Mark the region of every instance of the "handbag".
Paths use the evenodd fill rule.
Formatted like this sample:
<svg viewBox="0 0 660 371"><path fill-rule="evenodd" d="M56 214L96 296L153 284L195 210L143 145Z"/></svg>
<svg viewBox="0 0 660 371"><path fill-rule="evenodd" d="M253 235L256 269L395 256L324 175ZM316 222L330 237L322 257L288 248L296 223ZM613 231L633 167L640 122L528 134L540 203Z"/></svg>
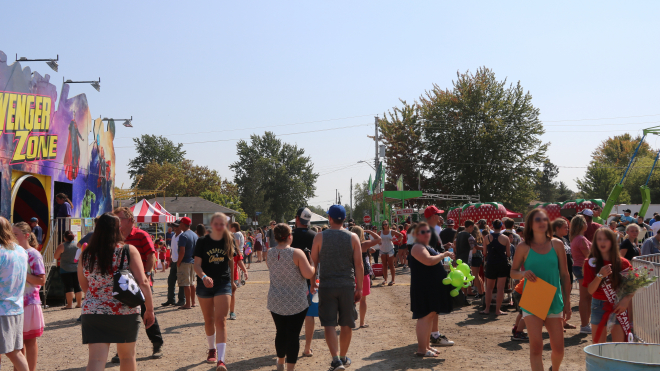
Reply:
<svg viewBox="0 0 660 371"><path fill-rule="evenodd" d="M126 256L127 263L127 267L130 263L130 256L128 256L128 245L124 245L122 249L121 256L117 271L113 275L113 298L126 305L132 308L139 306L145 303L145 299L141 289L134 277L128 268L124 266L124 259Z"/></svg>

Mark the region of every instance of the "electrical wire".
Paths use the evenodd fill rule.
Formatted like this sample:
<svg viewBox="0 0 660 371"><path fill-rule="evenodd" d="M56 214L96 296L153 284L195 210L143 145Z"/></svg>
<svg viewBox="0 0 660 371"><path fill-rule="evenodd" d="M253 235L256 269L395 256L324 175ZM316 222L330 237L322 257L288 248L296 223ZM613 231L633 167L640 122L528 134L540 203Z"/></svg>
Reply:
<svg viewBox="0 0 660 371"><path fill-rule="evenodd" d="M601 118L581 119L577 119L555 120L546 120L543 122L560 122L581 121L593 121L600 120L621 119L634 118L647 117L660 116L660 114L653 114L649 115L634 116L620 117Z"/></svg>
<svg viewBox="0 0 660 371"><path fill-rule="evenodd" d="M374 124L361 124L359 125L354 125L341 127L307 131L301 132L287 133L281 134L277 134L274 136L285 136L301 134L322 132L327 131L337 130L365 126L370 126ZM178 143L179 144L199 144L208 143L223 142L244 140L248 140L251 138L236 138L232 139L223 139L203 141L190 142ZM120 146L115 148L133 148L133 146Z"/></svg>
<svg viewBox="0 0 660 371"><path fill-rule="evenodd" d="M173 135L180 136L184 135L203 134L221 132L225 132L258 129L291 126L309 124L328 122L335 121L359 118L370 116L375 116L375 114L368 115L363 115L348 117L322 120L303 122L287 124L275 125L262 126L256 127L242 128L219 130L198 132L186 133L188 132L181 133L161 134L164 135ZM117 139L124 138L134 138L134 136L128 136L124 137L117 137Z"/></svg>

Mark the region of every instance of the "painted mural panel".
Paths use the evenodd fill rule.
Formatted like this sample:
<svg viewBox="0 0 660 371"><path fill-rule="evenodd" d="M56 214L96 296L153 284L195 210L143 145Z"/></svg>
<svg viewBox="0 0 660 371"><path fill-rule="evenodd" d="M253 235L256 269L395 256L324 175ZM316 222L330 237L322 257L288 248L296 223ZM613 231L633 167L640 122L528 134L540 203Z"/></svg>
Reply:
<svg viewBox="0 0 660 371"><path fill-rule="evenodd" d="M18 62L7 64L7 56L0 50L0 215L18 221L38 217L40 224L45 227L49 217L53 216L54 193L65 188L73 204L73 212L75 217L94 217L111 210L113 197L115 169L115 156L113 143L115 132L115 122L103 123L100 118L93 121L85 94L69 97L69 85L63 83L58 98L57 87L51 83L49 74L43 76ZM12 188L19 178L32 174L44 175L34 180L21 182L20 192ZM46 200L37 188L41 185L47 195Z"/></svg>

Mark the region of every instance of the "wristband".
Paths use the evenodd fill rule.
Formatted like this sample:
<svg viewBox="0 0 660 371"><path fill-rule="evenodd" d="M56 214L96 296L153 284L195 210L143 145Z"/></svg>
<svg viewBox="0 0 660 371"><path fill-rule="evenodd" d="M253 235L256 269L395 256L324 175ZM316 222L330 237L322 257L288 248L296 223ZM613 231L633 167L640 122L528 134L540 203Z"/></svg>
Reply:
<svg viewBox="0 0 660 371"><path fill-rule="evenodd" d="M205 280L203 279L207 277L207 276L205 273L201 278L203 280Z"/></svg>

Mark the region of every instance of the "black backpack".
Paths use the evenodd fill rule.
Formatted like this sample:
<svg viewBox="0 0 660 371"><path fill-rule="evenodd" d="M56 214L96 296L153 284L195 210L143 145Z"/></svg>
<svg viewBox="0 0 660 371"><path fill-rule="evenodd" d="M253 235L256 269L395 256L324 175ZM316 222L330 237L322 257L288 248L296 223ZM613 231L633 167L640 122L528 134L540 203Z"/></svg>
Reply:
<svg viewBox="0 0 660 371"><path fill-rule="evenodd" d="M145 303L145 299L139 285L130 271L131 270L124 266L124 258L127 257L127 266L130 264L130 255L128 255L128 245L124 245L117 271L113 274L113 291L112 295L115 299L132 308L139 306Z"/></svg>

